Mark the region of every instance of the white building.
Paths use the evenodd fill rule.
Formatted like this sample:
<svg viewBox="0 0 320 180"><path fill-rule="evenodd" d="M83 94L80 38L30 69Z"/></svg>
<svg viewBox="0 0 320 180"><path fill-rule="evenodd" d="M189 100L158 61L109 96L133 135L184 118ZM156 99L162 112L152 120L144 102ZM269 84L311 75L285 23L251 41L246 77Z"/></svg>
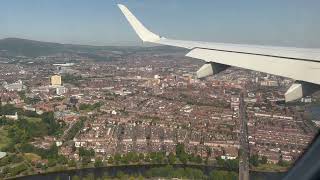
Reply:
<svg viewBox="0 0 320 180"><path fill-rule="evenodd" d="M154 79L160 79L161 78L160 75L154 75Z"/></svg>
<svg viewBox="0 0 320 180"><path fill-rule="evenodd" d="M9 91L22 91L24 88L23 82L20 80L19 80L15 83L9 84L6 82L3 84L4 88Z"/></svg>
<svg viewBox="0 0 320 180"><path fill-rule="evenodd" d="M262 86L277 87L278 86L278 82L277 81L269 80L264 80L266 81L261 81L260 84Z"/></svg>
<svg viewBox="0 0 320 180"><path fill-rule="evenodd" d="M4 115L4 117L12 120L18 120L18 115L16 111L15 115Z"/></svg>
<svg viewBox="0 0 320 180"><path fill-rule="evenodd" d="M57 87L56 90L56 94L58 95L62 95L66 93L67 92L67 88L63 87L65 86L59 86L61 87Z"/></svg>

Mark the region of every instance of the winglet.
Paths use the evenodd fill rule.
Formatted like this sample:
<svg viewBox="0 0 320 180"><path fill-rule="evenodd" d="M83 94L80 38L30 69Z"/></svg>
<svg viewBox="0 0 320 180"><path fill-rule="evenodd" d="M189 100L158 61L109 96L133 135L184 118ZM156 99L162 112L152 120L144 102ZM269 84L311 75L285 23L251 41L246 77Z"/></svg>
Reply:
<svg viewBox="0 0 320 180"><path fill-rule="evenodd" d="M137 34L142 40L142 41L147 42L155 42L161 39L161 38L159 35L155 34L147 29L128 9L127 7L121 4L118 4L118 6L126 18Z"/></svg>

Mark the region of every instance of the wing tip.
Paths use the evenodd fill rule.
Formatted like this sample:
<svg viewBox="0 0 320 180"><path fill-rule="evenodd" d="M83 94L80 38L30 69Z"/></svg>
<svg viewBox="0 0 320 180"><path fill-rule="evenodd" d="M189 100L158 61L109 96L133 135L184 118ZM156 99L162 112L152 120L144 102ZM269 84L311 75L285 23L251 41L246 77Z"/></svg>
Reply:
<svg viewBox="0 0 320 180"><path fill-rule="evenodd" d="M122 8L126 8L126 6L122 4L118 3L117 6L121 9Z"/></svg>
<svg viewBox="0 0 320 180"><path fill-rule="evenodd" d="M129 23L138 35L143 42L154 42L160 40L160 36L150 31L145 27L144 26L130 11L125 5L121 4L117 4L117 5L124 15L128 21Z"/></svg>

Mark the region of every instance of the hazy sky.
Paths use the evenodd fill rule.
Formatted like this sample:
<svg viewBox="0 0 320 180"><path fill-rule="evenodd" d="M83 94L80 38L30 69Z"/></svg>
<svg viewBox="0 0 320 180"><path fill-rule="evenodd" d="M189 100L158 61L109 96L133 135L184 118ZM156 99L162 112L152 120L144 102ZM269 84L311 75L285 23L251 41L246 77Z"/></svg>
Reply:
<svg viewBox="0 0 320 180"><path fill-rule="evenodd" d="M13 37L64 43L99 45L142 45L139 40L115 4L120 3L124 4L151 30L163 36L179 39L237 43L291 46L304 47L320 47L320 0L209 0L129 0L125 1L103 0L1 0L0 9L0 38Z"/></svg>

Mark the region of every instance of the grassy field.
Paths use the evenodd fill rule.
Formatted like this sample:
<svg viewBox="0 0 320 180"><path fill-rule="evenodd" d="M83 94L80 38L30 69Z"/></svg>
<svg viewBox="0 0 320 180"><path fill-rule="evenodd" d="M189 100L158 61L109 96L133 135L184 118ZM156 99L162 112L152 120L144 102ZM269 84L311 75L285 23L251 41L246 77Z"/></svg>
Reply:
<svg viewBox="0 0 320 180"><path fill-rule="evenodd" d="M0 129L0 150L6 146L10 141L10 138L8 138L8 134L7 129L6 131L3 127L1 128Z"/></svg>
<svg viewBox="0 0 320 180"><path fill-rule="evenodd" d="M24 118L30 122L41 122L41 118L29 117L24 116L23 118Z"/></svg>
<svg viewBox="0 0 320 180"><path fill-rule="evenodd" d="M24 157L29 161L32 161L41 160L41 157L39 155L32 153L24 153Z"/></svg>

